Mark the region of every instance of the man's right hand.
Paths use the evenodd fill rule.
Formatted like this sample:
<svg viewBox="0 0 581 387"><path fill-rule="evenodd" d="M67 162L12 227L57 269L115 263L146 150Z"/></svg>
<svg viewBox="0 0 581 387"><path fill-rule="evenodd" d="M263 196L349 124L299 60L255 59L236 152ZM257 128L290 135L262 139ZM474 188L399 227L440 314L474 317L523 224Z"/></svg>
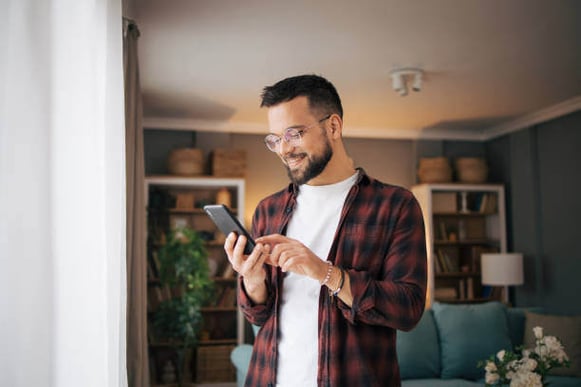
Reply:
<svg viewBox="0 0 581 387"><path fill-rule="evenodd" d="M266 272L263 265L270 252L270 246L258 242L250 255L244 255L244 248L247 241L245 236L238 237L235 233L230 233L226 239L224 247L230 263L235 271L242 277L246 292L255 304L261 304L267 301L267 291L265 282L266 276Z"/></svg>

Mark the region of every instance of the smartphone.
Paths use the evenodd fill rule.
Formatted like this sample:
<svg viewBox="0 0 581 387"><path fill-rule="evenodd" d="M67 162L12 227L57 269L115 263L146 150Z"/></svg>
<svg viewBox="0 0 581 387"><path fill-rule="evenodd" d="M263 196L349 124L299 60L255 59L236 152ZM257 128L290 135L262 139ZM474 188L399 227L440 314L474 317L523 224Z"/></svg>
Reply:
<svg viewBox="0 0 581 387"><path fill-rule="evenodd" d="M207 205L203 207L204 210L213 221L221 232L227 236L230 232L235 232L238 236L243 235L247 238L244 254L250 254L255 246L255 243L249 233L241 224L227 206L220 204L214 205Z"/></svg>

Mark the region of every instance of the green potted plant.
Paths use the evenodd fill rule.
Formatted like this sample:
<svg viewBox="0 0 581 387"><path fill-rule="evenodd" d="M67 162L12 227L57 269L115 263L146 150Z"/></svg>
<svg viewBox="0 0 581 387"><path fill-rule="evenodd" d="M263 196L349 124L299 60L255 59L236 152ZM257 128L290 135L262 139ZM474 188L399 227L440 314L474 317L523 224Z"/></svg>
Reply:
<svg viewBox="0 0 581 387"><path fill-rule="evenodd" d="M202 320L201 308L214 294L213 282L210 278L208 264L208 254L204 246L204 241L197 232L189 228L180 228L170 232L166 243L158 249L158 254L160 269L159 277L161 286L167 286L171 291L173 297L160 303L153 316L153 324L157 336L175 344L177 355L177 377L180 386L184 378L186 351L192 350L196 345Z"/></svg>

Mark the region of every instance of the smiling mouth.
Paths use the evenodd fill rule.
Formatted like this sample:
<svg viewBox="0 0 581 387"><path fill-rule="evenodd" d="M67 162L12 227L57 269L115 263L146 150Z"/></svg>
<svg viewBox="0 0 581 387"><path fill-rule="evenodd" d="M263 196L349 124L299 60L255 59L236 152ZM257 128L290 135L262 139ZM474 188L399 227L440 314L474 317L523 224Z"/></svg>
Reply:
<svg viewBox="0 0 581 387"><path fill-rule="evenodd" d="M298 154L296 155L290 155L284 158L285 161L287 165L290 169L295 169L302 161L302 160L306 158L306 154Z"/></svg>

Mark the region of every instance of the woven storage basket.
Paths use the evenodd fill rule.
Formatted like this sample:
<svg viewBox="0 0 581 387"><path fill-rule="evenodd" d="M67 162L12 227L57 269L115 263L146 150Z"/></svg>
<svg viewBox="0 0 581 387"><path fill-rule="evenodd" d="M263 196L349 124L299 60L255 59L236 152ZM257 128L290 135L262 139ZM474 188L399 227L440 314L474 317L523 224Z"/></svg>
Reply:
<svg viewBox="0 0 581 387"><path fill-rule="evenodd" d="M244 177L246 173L246 151L237 149L214 149L211 154L211 167L212 175L223 177Z"/></svg>
<svg viewBox="0 0 581 387"><path fill-rule="evenodd" d="M455 164L458 181L466 183L482 183L487 180L488 170L485 160L483 158L469 157L462 158L455 159Z"/></svg>
<svg viewBox="0 0 581 387"><path fill-rule="evenodd" d="M418 178L420 183L441 183L450 182L452 179L452 169L450 166L449 160L445 157L433 157L431 158L421 158L419 162L418 173Z"/></svg>
<svg viewBox="0 0 581 387"><path fill-rule="evenodd" d="M230 359L230 353L235 347L231 345L219 345L215 346L199 346L197 350L197 357L196 378L197 382L231 382L236 380L236 371Z"/></svg>
<svg viewBox="0 0 581 387"><path fill-rule="evenodd" d="M170 151L167 160L167 167L170 174L182 176L191 176L202 175L204 170L203 159L203 154L201 149L191 148L178 148Z"/></svg>

